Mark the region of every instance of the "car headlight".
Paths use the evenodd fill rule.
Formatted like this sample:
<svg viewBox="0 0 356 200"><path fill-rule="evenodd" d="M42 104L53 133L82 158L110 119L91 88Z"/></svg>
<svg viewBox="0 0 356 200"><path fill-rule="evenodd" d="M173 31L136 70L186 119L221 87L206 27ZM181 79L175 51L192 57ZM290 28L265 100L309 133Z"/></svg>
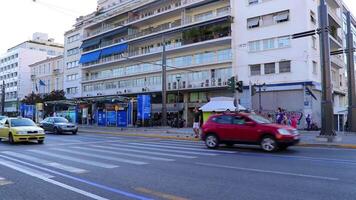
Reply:
<svg viewBox="0 0 356 200"><path fill-rule="evenodd" d="M40 134L44 134L45 133L44 130L39 130L38 133Z"/></svg>
<svg viewBox="0 0 356 200"><path fill-rule="evenodd" d="M286 129L278 129L278 133L282 135L291 135L291 133Z"/></svg>
<svg viewBox="0 0 356 200"><path fill-rule="evenodd" d="M22 135L28 134L27 133L27 131L17 131L17 134Z"/></svg>

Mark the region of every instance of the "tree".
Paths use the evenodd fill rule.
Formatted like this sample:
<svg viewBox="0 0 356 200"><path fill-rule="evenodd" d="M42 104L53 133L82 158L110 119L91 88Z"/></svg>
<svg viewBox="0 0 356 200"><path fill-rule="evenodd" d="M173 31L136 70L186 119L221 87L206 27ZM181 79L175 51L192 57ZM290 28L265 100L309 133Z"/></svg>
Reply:
<svg viewBox="0 0 356 200"><path fill-rule="evenodd" d="M25 98L21 100L21 103L31 105L35 105L37 103L43 103L43 100L41 96L39 95L41 94L36 94L33 92L27 96L25 96Z"/></svg>
<svg viewBox="0 0 356 200"><path fill-rule="evenodd" d="M63 90L55 90L51 92L52 93L46 94L44 95L43 100L44 102L51 101L66 100L65 93Z"/></svg>

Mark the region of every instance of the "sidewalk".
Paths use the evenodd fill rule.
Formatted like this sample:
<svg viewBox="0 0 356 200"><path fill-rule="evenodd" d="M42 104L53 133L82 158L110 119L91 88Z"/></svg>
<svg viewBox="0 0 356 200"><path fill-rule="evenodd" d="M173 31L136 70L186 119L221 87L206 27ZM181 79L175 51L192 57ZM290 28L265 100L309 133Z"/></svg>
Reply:
<svg viewBox="0 0 356 200"><path fill-rule="evenodd" d="M80 131L91 133L102 134L107 134L127 136L135 136L155 138L170 139L186 140L199 141L193 137L194 135L192 128L180 128L180 129L168 127L153 127L131 128L103 127L83 125L79 125ZM316 138L320 133L316 131L300 131L301 135L301 141L299 146L312 147L324 147L347 148L356 149L356 133L337 132L337 135L343 139L339 142L332 142L332 143L317 141Z"/></svg>

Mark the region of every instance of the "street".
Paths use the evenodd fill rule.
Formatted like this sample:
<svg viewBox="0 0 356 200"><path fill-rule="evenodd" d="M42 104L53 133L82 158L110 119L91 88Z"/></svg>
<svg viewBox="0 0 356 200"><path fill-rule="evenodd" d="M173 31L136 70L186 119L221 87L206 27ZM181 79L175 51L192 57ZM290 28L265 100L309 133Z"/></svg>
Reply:
<svg viewBox="0 0 356 200"><path fill-rule="evenodd" d="M57 135L47 134L45 144L41 145L28 143L11 145L4 141L0 143L0 200L22 200L61 199L65 200L96 199L138 199L142 200L155 199L179 200L192 199L213 200L217 199L232 200L241 199L245 200L274 199L308 199L313 200L324 199L355 199L356 193L355 187L356 183L356 150L347 149L292 147L285 152L265 153L257 148L245 147L221 148L217 150L208 150L202 142L171 140L152 138L117 136L79 132L78 135Z"/></svg>

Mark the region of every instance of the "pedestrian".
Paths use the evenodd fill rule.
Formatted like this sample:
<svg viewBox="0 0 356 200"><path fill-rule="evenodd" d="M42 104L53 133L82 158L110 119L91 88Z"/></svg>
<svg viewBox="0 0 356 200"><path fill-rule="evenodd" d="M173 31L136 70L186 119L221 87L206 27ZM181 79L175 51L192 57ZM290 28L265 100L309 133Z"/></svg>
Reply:
<svg viewBox="0 0 356 200"><path fill-rule="evenodd" d="M294 115L291 120L291 126L296 129L297 127L297 119Z"/></svg>
<svg viewBox="0 0 356 200"><path fill-rule="evenodd" d="M281 108L280 107L277 109L276 120L277 125L278 124L282 124L283 120L284 120L284 116Z"/></svg>
<svg viewBox="0 0 356 200"><path fill-rule="evenodd" d="M200 124L200 113L197 107L195 107L194 110L194 116L193 129L195 136L195 138L199 138Z"/></svg>
<svg viewBox="0 0 356 200"><path fill-rule="evenodd" d="M306 118L307 128L307 130L310 130L311 128L311 117L309 113Z"/></svg>
<svg viewBox="0 0 356 200"><path fill-rule="evenodd" d="M270 122L273 122L273 118L271 114L269 114L268 113L267 118Z"/></svg>

